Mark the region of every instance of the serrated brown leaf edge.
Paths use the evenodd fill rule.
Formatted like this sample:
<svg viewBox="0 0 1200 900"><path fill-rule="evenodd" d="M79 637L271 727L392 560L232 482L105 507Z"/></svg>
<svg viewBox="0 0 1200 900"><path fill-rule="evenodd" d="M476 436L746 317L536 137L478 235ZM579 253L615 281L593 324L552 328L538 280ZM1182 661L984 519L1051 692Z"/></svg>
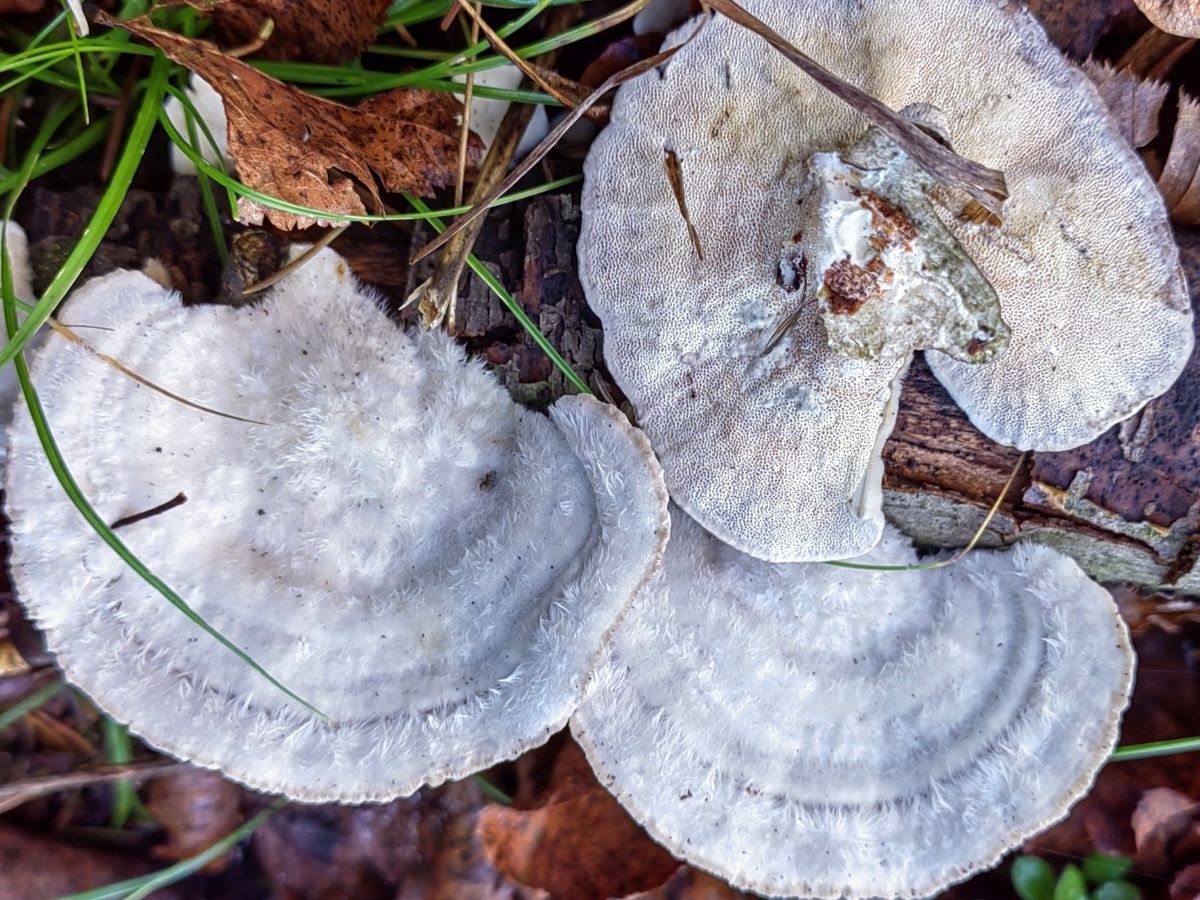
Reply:
<svg viewBox="0 0 1200 900"><path fill-rule="evenodd" d="M426 197L454 182L457 172L458 101L446 94L409 89L388 91L352 108L299 91L218 50L214 45L158 28L145 17L123 21L97 11L96 22L128 30L211 84L222 97L228 121L229 153L245 186L291 203L328 212L333 216L360 215L383 212L379 183L387 191L411 193ZM274 210L242 197L237 210L240 222L259 225L264 217L283 230L335 221ZM469 163L476 164L482 152L482 143L474 137Z"/></svg>

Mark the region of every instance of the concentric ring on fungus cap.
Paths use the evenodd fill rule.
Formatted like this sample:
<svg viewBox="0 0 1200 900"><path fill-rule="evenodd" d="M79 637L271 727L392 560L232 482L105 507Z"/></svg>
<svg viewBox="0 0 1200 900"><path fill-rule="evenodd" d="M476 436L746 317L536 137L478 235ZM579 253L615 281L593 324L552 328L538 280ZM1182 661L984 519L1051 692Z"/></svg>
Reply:
<svg viewBox="0 0 1200 900"><path fill-rule="evenodd" d="M137 384L57 335L36 355L32 375L61 450L86 496L107 522L127 518L183 493L186 503L119 528L118 537L204 619L331 720L327 724L287 698L190 622L117 558L77 513L53 476L23 406L12 427L5 507L12 523L12 569L17 596L45 633L68 678L152 745L260 789L309 800L383 800L514 757L561 728L575 707L587 671L614 622L656 566L668 533L665 488L646 439L616 411L587 397L564 397L544 417L515 405L497 381L442 333L405 332L388 318L327 249L279 284L262 304L243 307L189 306L139 273L123 271L91 281L67 301L63 315L98 347L154 382L214 408L271 423L247 424L189 409Z"/></svg>
<svg viewBox="0 0 1200 900"><path fill-rule="evenodd" d="M1058 820L1085 793L1116 742L1118 723L1130 692L1135 662L1127 631L1111 598L1068 558L1047 548L1023 545L1010 552L977 551L950 568L906 572L850 570L822 564L771 565L725 546L676 509L663 569L637 598L607 646L571 727L601 781L649 832L672 853L743 888L766 894L825 898L923 897L995 863L1006 852ZM908 542L891 529L866 562L908 564L917 558Z"/></svg>
<svg viewBox="0 0 1200 900"><path fill-rule="evenodd" d="M620 88L610 124L594 143L586 164L579 266L588 301L604 322L606 360L663 462L671 497L710 531L747 553L777 562L845 557L867 550L881 534L878 451L893 426L888 410L903 362L850 360L831 352L811 300L786 344L762 358L769 336L802 299L778 281L780 249L796 232L797 195L812 154L850 146L871 124L752 33L718 16L666 64ZM942 218L995 288L1012 335L1008 349L986 365L971 365L929 352L929 365L977 427L995 440L1024 449L1061 449L1086 443L1172 384L1192 350L1191 312L1163 201L1137 155L1126 145L1090 81L1050 45L1035 18L1017 3L992 0L828 0L818 3L746 0L745 7L834 73L894 108L931 103L943 113L957 152L1004 172L1011 192L1000 228L959 221L964 198L945 194ZM662 164L669 149L679 159L688 208L706 255L698 261ZM680 44L695 27L688 23L666 40ZM822 281L809 273L809 291Z"/></svg>

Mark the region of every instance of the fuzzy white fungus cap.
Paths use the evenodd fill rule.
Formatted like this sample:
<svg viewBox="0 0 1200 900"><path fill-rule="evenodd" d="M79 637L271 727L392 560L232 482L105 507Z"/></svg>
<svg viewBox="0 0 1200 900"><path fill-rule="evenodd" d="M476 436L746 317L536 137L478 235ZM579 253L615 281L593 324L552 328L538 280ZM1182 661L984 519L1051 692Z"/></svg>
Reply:
<svg viewBox="0 0 1200 900"><path fill-rule="evenodd" d="M923 897L996 862L1004 853L1056 821L1085 793L1114 745L1132 682L1134 658L1125 627L1110 596L1068 558L1047 548L1023 544L1011 552L976 552L946 570L867 572L819 564L773 565L738 553L677 512L663 567L618 626L571 726L599 777L653 837L679 857L757 893L825 898ZM891 529L869 559L903 565L917 560L908 542Z"/></svg>
<svg viewBox="0 0 1200 900"><path fill-rule="evenodd" d="M669 62L619 89L610 126L597 139L586 163L579 270L589 301L604 321L606 361L662 459L673 498L716 535L763 558L798 560L850 555L868 548L882 526L878 518L853 514L853 500L879 488L857 489L890 425L881 412L896 365L836 358L825 342L815 303L808 304L772 372L761 375L763 345L801 298L778 278L780 249L797 230L797 196L813 154L850 147L871 125L754 34L719 16ZM747 0L746 7L835 73L895 108L930 103L942 111L958 152L1004 171L1012 194L1001 228L958 221L964 198L944 192L942 218L995 288L1012 335L1007 351L982 367L928 353L931 367L978 427L992 438L1021 448L1056 449L1085 443L1165 390L1179 374L1193 346L1189 303L1163 201L1088 80L1052 47L1030 12L999 0L831 0L819 4ZM662 163L667 149L679 157L688 208L706 254L697 260ZM688 23L667 40L677 45L695 29Z"/></svg>
<svg viewBox="0 0 1200 900"><path fill-rule="evenodd" d="M188 306L140 273L120 272L91 281L67 302L64 313L101 349L156 383L217 409L272 423L256 426L189 409L126 378L56 335L35 359L32 374L61 450L86 496L109 523L185 494L184 504L115 530L130 549L202 616L279 680L330 717L328 725L294 703L194 625L119 560L78 515L54 478L23 408L12 427L6 503L12 526L12 573L19 598L43 630L68 677L148 743L255 787L305 800L381 801L512 758L565 725L604 637L658 562L668 531L665 488L646 439L612 408L586 397L563 398L544 416L516 406L493 377L442 333L406 332L391 322L328 249L283 281L260 306Z"/></svg>

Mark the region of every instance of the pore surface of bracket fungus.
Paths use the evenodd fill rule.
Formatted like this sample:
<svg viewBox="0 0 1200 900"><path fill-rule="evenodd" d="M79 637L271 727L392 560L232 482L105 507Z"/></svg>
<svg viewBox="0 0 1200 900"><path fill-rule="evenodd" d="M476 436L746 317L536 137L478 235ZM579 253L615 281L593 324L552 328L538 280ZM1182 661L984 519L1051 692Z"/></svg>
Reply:
<svg viewBox="0 0 1200 900"><path fill-rule="evenodd" d="M677 510L663 567L617 627L571 726L602 781L650 832L672 852L747 889L769 894L827 897L924 897L995 862L1012 847L1058 820L1083 793L1112 749L1132 680L1134 660L1126 629L1110 596L1068 558L1044 547L1022 546L1011 552L976 552L948 569L903 572L851 570L817 563L776 566L742 554L712 537ZM911 564L917 557L904 539L891 530L869 559L881 563Z"/></svg>
<svg viewBox="0 0 1200 900"><path fill-rule="evenodd" d="M756 35L718 16L666 64L621 88L610 125L597 140L587 160L579 266L587 297L604 322L606 360L659 454L673 498L716 536L758 557L781 561L845 557L867 550L881 535L878 451L893 425L892 410L908 351L941 344L974 358L969 327L947 342L938 323L886 324L889 341L852 360L828 345L847 342L822 323L819 291L829 283L862 286L856 272L823 270L795 249L834 245L802 231L816 162L844 159L868 131L869 121L816 84ZM990 437L1023 449L1060 449L1085 443L1169 387L1191 351L1190 307L1162 199L1087 79L1050 45L1037 21L1018 4L987 0L832 0L816 3L747 0L746 7L834 73L896 109L936 107L957 152L1005 172L1011 194L1001 226L967 221L965 198L940 188L928 192L941 220L995 290L1010 334L1008 346L983 365L929 352L930 366L977 426ZM679 159L687 206L705 254L698 260L662 163L668 150ZM796 311L796 325L764 356L774 332ZM944 303L909 303L911 315L942 314ZM679 44L694 28L689 23L667 40Z"/></svg>
<svg viewBox="0 0 1200 900"><path fill-rule="evenodd" d="M33 376L59 445L86 496L123 541L198 613L280 681L330 718L323 723L203 633L117 558L72 507L54 478L23 408L12 426L6 502L12 525L12 569L18 596L41 626L69 678L151 744L259 788L303 799L382 800L513 757L566 723L602 641L660 557L668 529L665 488L646 439L616 411L587 397L563 398L546 417L515 405L490 374L441 333L407 333L392 323L331 251L323 251L255 306L190 306L138 273L120 272L92 281L69 300L63 313L102 349L149 379L216 409L266 422L254 425L187 408L115 372L85 351L55 336L34 360ZM181 495L184 502L150 517L137 516Z"/></svg>

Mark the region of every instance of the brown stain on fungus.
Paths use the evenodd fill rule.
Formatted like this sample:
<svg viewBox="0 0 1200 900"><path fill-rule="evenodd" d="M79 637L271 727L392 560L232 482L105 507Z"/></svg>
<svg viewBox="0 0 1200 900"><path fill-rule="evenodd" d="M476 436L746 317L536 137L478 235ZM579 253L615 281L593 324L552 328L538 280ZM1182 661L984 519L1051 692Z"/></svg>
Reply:
<svg viewBox="0 0 1200 900"><path fill-rule="evenodd" d="M880 280L886 280L891 273L878 257L870 261L866 267L855 265L848 256L829 267L824 274L823 285L828 294L830 311L838 315L853 315L869 300L881 295Z"/></svg>

